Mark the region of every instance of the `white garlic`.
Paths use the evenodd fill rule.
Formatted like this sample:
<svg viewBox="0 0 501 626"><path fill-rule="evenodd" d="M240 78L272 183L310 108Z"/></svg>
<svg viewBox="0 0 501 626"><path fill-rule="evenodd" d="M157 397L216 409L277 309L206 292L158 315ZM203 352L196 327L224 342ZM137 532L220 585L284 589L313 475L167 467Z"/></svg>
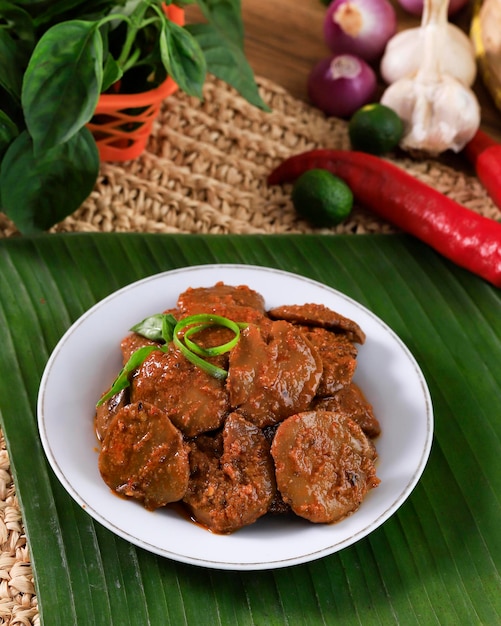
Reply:
<svg viewBox="0 0 501 626"><path fill-rule="evenodd" d="M424 152L435 155L450 149L456 152L460 151L473 136L480 125L480 108L476 97L469 87L452 75L442 70L440 60L443 49L442 29L439 27L447 13L448 0L425 0L427 22L422 23L423 35L423 54L420 65L415 73L395 81L385 90L380 102L393 109L401 118L404 124L404 132L400 145L405 151Z"/></svg>
<svg viewBox="0 0 501 626"><path fill-rule="evenodd" d="M470 87L473 83L476 77L477 68L474 47L467 34L453 24L448 23L447 8L438 16L438 20L434 27L440 29L441 46L440 67L441 71L450 74ZM390 84L416 71L424 54L425 39L423 27L404 29L392 37L388 42L381 60L380 69L381 74L386 83ZM430 25L427 6L425 2L422 20L422 25Z"/></svg>

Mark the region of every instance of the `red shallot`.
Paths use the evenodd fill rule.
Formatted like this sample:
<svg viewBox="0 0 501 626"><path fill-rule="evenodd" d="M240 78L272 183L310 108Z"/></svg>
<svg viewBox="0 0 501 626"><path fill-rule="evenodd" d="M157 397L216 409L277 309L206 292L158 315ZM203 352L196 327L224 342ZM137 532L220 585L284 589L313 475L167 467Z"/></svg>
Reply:
<svg viewBox="0 0 501 626"><path fill-rule="evenodd" d="M373 100L377 87L377 78L371 67L361 59L349 54L343 54L321 60L310 73L308 83L308 95L312 103L328 115L345 118L350 116L362 106Z"/></svg>
<svg viewBox="0 0 501 626"><path fill-rule="evenodd" d="M396 12L388 0L334 0L327 9L324 20L324 36L326 44L335 54L346 53L353 54L369 62L377 60L383 53L387 42L396 32L397 28Z"/></svg>
<svg viewBox="0 0 501 626"><path fill-rule="evenodd" d="M397 0L402 8L409 13L417 16L421 16L423 12L424 0ZM450 0L448 11L448 15L451 16L455 14L463 8L468 2L468 0Z"/></svg>

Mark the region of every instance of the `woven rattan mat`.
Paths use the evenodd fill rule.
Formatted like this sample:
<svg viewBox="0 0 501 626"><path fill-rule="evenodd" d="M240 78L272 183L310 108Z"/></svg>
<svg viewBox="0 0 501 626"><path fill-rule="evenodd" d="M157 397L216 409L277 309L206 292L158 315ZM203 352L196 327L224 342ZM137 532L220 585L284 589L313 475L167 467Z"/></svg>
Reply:
<svg viewBox="0 0 501 626"><path fill-rule="evenodd" d="M52 230L56 232L95 232L216 233L289 233L316 232L306 223L297 219L290 201L290 188L267 188L265 180L272 167L289 155L317 147L349 148L346 123L336 119L329 119L269 81L259 79L262 96L272 109L272 113L264 113L252 107L220 81L210 80L205 87L205 100L201 103L182 94L173 95L165 102L147 149L137 160L123 164L104 163L94 190L82 207ZM9 467L9 459L0 432L0 624L38 624L38 612L28 551L21 516ZM438 162L403 159L395 162L412 174L475 211L500 220L501 215L475 177ZM393 232L394 228L356 206L349 221L332 229L317 232L350 233ZM0 212L0 236L16 235L16 229Z"/></svg>
<svg viewBox="0 0 501 626"><path fill-rule="evenodd" d="M290 188L267 187L265 180L272 167L285 157L314 147L349 148L346 123L336 119L328 119L306 104L293 98L281 88L264 80L260 80L262 96L272 108L272 113L264 113L250 106L220 81L207 82L203 104L180 93L166 100L146 151L137 160L124 164L104 163L94 191L80 209L52 230L57 232L78 231L96 232L100 231L176 233L285 233L312 232L311 226L296 218L290 199ZM494 206L476 178L434 161L413 161L408 159L397 161L406 170L472 209L499 218L501 214ZM391 226L357 208L347 222L327 231L338 233L391 232ZM0 215L0 234L10 235L15 232L8 220Z"/></svg>

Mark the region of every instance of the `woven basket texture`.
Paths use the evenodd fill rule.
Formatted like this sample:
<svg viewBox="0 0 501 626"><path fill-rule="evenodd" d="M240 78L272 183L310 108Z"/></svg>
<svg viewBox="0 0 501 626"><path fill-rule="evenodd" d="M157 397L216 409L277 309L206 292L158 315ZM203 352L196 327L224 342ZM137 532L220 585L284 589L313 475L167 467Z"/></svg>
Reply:
<svg viewBox="0 0 501 626"><path fill-rule="evenodd" d="M357 206L347 221L331 229L315 229L296 216L290 198L290 186L267 187L266 177L273 167L290 155L319 147L340 149L349 148L347 122L333 118L327 118L317 110L292 97L281 88L260 78L261 95L273 110L266 113L251 106L222 82L213 80L207 82L202 103L179 92L165 100L145 152L135 160L124 163L102 163L98 180L91 195L75 213L53 228L51 232L100 232L211 233L292 233L315 232L350 233L393 232L393 227ZM501 214L487 195L477 178L434 160L414 160L406 158L393 160L405 170L471 209L498 219ZM16 235L16 228L0 213L0 236Z"/></svg>

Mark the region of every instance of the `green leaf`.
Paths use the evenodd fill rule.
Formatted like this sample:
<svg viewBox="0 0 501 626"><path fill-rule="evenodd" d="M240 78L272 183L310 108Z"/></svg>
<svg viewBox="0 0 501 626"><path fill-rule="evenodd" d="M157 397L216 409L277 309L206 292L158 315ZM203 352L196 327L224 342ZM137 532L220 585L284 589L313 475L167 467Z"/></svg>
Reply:
<svg viewBox="0 0 501 626"><path fill-rule="evenodd" d="M134 332L142 336L151 340L168 343L172 340L174 328L177 322L175 318L170 314L160 313L162 314L155 314L146 318L140 322L131 327L130 331Z"/></svg>
<svg viewBox="0 0 501 626"><path fill-rule="evenodd" d="M202 99L202 91L206 75L206 63L203 52L195 39L183 28L168 20L163 20L160 35L160 50L162 61L167 72L174 80L182 91Z"/></svg>
<svg viewBox="0 0 501 626"><path fill-rule="evenodd" d="M23 6L31 7L35 7L40 8L38 7L51 4L55 4L49 0L16 0L17 4ZM62 0L62 3L65 4L65 0ZM62 4L59 1L58 4Z"/></svg>
<svg viewBox="0 0 501 626"><path fill-rule="evenodd" d="M12 142L19 133L17 126L9 116L4 112L0 110L0 159L2 158L11 142Z"/></svg>
<svg viewBox="0 0 501 626"><path fill-rule="evenodd" d="M241 13L241 0L197 0L197 3L206 19L219 34L219 36L243 50L244 38L244 30Z"/></svg>
<svg viewBox="0 0 501 626"><path fill-rule="evenodd" d="M23 73L24 69L24 59L19 48L9 34L7 30L0 28L0 87L4 88L8 94L16 100L20 100Z"/></svg>
<svg viewBox="0 0 501 626"><path fill-rule="evenodd" d="M106 58L103 75L101 91L104 93L115 83L123 76L122 70L110 53Z"/></svg>
<svg viewBox="0 0 501 626"><path fill-rule="evenodd" d="M30 15L27 11L12 3L4 0L0 0L0 17L6 22L6 26L1 27L5 30L15 35L16 40L30 43L34 42L35 32L33 21Z"/></svg>
<svg viewBox="0 0 501 626"><path fill-rule="evenodd" d="M161 334L162 334L162 338L165 344L168 344L173 339L174 331L177 321L172 314L163 314Z"/></svg>
<svg viewBox="0 0 501 626"><path fill-rule="evenodd" d="M123 70L111 53L109 49L109 38L110 30L112 26L111 22L105 21L107 22L101 24L100 29L103 48L103 75L101 89L101 93L106 93L110 88L113 85L123 77Z"/></svg>
<svg viewBox="0 0 501 626"><path fill-rule="evenodd" d="M121 6L125 4L127 0L60 0L56 2L52 0L45 0L35 3L30 0L25 0L21 3L28 5L38 7L36 11L36 26L46 29L55 24L73 19L77 15L79 19L90 20L99 19L103 16L108 14L110 10L116 6Z"/></svg>
<svg viewBox="0 0 501 626"><path fill-rule="evenodd" d="M32 137L36 154L41 154L45 151L66 141L81 129L92 117L100 94L103 76L102 39L96 23L75 20L56 25L46 32L37 45L30 60L24 79L22 94L22 102L28 129Z"/></svg>
<svg viewBox="0 0 501 626"><path fill-rule="evenodd" d="M35 156L31 139L27 131L22 132L11 144L5 155L0 168L0 195L2 203L2 210L11 218L22 233L31 234L46 230L76 210L88 196L94 187L99 169L99 156L94 139L88 129L83 128L68 141L53 148L40 155Z"/></svg>
<svg viewBox="0 0 501 626"><path fill-rule="evenodd" d="M242 50L232 42L223 40L217 30L209 24L192 24L185 27L198 42L205 55L208 71L235 88L248 102L265 111L271 110L262 99L255 81L253 72Z"/></svg>

